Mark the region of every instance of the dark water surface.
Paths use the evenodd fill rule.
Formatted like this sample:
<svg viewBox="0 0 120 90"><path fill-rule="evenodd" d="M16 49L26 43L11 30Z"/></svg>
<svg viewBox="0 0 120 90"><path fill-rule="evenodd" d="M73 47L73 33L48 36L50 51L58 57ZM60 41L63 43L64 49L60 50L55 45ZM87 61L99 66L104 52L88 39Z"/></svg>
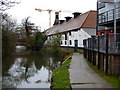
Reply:
<svg viewBox="0 0 120 90"><path fill-rule="evenodd" d="M17 46L16 48L16 52L18 55L11 56L7 56L3 58L2 63L2 76L3 74L2 83L2 87L5 88L50 88L51 82L51 78L52 72L55 68L59 67L62 60L60 56L52 57L54 56L47 55L43 52L42 52L43 54L38 53L36 52L32 52L26 55L20 55L17 53L25 52L26 50L26 48L22 46Z"/></svg>

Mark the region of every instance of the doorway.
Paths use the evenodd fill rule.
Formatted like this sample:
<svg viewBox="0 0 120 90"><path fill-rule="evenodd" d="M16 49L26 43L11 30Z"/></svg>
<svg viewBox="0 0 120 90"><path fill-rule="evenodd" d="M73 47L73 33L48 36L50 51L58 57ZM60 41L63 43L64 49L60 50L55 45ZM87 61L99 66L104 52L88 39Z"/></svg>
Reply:
<svg viewBox="0 0 120 90"><path fill-rule="evenodd" d="M75 47L74 48L74 52L77 52L78 46L78 40L74 40Z"/></svg>

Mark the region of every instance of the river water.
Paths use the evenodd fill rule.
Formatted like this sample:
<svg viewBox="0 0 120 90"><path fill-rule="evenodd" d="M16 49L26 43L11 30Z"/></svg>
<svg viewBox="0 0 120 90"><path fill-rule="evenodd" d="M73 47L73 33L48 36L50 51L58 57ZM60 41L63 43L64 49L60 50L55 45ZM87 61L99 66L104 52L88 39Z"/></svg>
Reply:
<svg viewBox="0 0 120 90"><path fill-rule="evenodd" d="M52 72L55 68L59 67L62 60L60 57L61 56L54 57L49 55L37 53L38 52L32 52L26 55L21 55L21 53L26 52L26 48L23 46L16 46L16 54L18 55L11 56L7 56L3 58L2 63L2 87L5 88L50 88L51 82L51 78Z"/></svg>

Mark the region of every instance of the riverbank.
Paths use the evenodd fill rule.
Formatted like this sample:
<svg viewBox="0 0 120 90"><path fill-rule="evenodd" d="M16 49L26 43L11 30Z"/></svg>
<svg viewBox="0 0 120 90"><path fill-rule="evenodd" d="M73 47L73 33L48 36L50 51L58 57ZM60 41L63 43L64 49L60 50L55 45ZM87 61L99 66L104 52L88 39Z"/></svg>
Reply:
<svg viewBox="0 0 120 90"><path fill-rule="evenodd" d="M33 51L31 50L26 50L25 52L17 53L12 53L12 56L16 56L16 57L20 56L24 56L28 55Z"/></svg>
<svg viewBox="0 0 120 90"><path fill-rule="evenodd" d="M52 89L57 88L69 88L67 89L76 88L91 88L89 87L93 88L119 88L119 82L115 81L117 80L116 75L115 77L107 78L110 76L106 76L102 77L98 72L96 73L93 71L94 69L92 65L90 65L90 63L85 61L82 54L76 53L78 54L71 55L70 57L72 56L72 60L70 60L71 58L70 59L67 55L66 59L67 58L64 62L61 67L60 67L55 70L54 71L52 77L52 82L51 87ZM110 84L109 84L111 81L114 87ZM108 84L105 80L108 79L107 81L109 82ZM88 63L90 66L90 67L86 64ZM90 77L92 78L89 78Z"/></svg>
<svg viewBox="0 0 120 90"><path fill-rule="evenodd" d="M64 61L61 66L62 67L60 67L53 71L52 78L51 88L53 89L56 88L70 88L70 82L69 75L69 71L68 71L71 60L71 56L74 54L72 52L69 56L68 54L64 59Z"/></svg>

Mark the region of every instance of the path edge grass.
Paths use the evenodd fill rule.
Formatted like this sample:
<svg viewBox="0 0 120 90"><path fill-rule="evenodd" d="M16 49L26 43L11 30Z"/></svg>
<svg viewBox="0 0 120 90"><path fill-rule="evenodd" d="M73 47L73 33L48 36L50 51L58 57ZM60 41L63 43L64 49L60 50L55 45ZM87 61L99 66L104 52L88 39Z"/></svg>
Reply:
<svg viewBox="0 0 120 90"><path fill-rule="evenodd" d="M118 75L106 75L106 73L102 70L100 69L99 71L98 68L96 65L92 65L92 63L91 63L86 59L85 59L89 66L100 76L107 82L111 84L113 87L114 88L118 88L120 90L120 80Z"/></svg>
<svg viewBox="0 0 120 90"><path fill-rule="evenodd" d="M51 89L58 88L69 88L70 90L71 86L70 88L71 83L70 85L69 71L69 66L67 65L70 65L71 59L70 57L72 57L73 53L71 53L65 57L63 62L65 63L62 63L61 67L58 68L53 71L52 76Z"/></svg>

